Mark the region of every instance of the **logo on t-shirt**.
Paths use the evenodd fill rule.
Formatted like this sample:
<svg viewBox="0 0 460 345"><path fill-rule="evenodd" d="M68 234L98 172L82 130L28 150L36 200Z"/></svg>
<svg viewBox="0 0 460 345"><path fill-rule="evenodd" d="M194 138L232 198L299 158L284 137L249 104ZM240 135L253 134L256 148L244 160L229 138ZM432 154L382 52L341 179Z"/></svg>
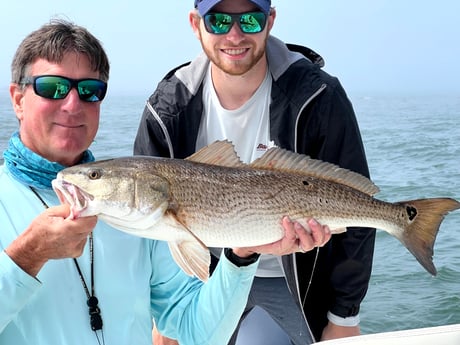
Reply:
<svg viewBox="0 0 460 345"><path fill-rule="evenodd" d="M275 143L272 141L270 141L268 145L261 143L258 144L256 148L256 151L260 152L264 152L268 150L273 147L276 147Z"/></svg>

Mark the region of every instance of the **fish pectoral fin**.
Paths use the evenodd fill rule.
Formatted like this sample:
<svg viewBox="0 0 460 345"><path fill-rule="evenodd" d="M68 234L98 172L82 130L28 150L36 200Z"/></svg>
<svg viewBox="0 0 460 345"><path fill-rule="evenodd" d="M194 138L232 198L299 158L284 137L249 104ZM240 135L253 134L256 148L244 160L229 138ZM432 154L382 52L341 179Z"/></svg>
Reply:
<svg viewBox="0 0 460 345"><path fill-rule="evenodd" d="M167 233L174 234L175 232L175 240L168 240L168 244L172 257L181 269L187 274L191 276L195 276L203 281L207 281L209 274L209 267L211 259L209 250L205 244L192 232L176 213L171 210L166 212L161 226L163 230L168 229Z"/></svg>
<svg viewBox="0 0 460 345"><path fill-rule="evenodd" d="M186 240L179 242L168 242L169 248L173 258L180 268L187 274L191 276L195 276L206 283L209 276L210 257L210 253L207 247L205 247L200 241Z"/></svg>

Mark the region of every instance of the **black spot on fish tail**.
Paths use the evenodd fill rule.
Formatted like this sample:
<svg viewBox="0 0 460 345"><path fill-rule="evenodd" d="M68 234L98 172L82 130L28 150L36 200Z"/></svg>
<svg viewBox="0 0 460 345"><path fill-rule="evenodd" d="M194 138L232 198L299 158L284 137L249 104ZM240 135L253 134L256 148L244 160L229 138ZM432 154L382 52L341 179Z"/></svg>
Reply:
<svg viewBox="0 0 460 345"><path fill-rule="evenodd" d="M418 213L416 208L412 206L407 206L406 209L406 211L410 221L413 221L417 214Z"/></svg>
<svg viewBox="0 0 460 345"><path fill-rule="evenodd" d="M434 198L430 199L423 199L400 202L405 207L403 208L411 221L405 227L402 236L398 237L426 270L433 275L436 275L436 269L433 263L433 253L434 243L442 221L447 214L452 211L460 208L460 202L450 198Z"/></svg>

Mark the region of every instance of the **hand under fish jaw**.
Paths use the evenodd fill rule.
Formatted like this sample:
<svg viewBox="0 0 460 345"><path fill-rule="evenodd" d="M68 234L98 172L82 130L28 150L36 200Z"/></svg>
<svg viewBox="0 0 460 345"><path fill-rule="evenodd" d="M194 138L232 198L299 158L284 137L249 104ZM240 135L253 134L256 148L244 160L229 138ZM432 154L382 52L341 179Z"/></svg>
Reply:
<svg viewBox="0 0 460 345"><path fill-rule="evenodd" d="M91 196L72 184L62 181L52 180L52 185L59 199L62 204L66 203L70 206L71 212L69 216L70 219L75 219L79 217L83 211L87 208L88 204L88 200L92 200Z"/></svg>
<svg viewBox="0 0 460 345"><path fill-rule="evenodd" d="M283 238L275 242L268 244L254 247L240 248L234 248L233 250L235 254L241 257L245 257L255 253L263 254L282 255L286 255L298 252L305 253L315 248L324 246L331 239L331 231L327 225L322 225L313 219L308 219L307 222L308 228L303 227L299 222L291 221L287 216L282 218L282 224L285 234Z"/></svg>

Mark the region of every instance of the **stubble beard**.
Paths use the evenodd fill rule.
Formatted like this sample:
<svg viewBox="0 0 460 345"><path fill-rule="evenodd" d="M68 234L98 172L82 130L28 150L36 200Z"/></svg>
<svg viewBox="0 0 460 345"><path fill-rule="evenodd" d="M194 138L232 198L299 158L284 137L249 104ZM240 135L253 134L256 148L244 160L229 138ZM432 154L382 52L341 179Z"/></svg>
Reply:
<svg viewBox="0 0 460 345"><path fill-rule="evenodd" d="M209 48L204 45L202 40L200 40L203 50L207 56L210 61L217 67L224 72L230 75L235 76L240 76L245 74L249 71L264 57L267 38L265 38L262 46L258 49L251 49L251 56L244 62L240 60L238 61L230 61L228 60L224 61L220 58L218 53L214 53L217 51L220 52L220 50L216 48ZM254 46L252 43L251 45L253 48Z"/></svg>

